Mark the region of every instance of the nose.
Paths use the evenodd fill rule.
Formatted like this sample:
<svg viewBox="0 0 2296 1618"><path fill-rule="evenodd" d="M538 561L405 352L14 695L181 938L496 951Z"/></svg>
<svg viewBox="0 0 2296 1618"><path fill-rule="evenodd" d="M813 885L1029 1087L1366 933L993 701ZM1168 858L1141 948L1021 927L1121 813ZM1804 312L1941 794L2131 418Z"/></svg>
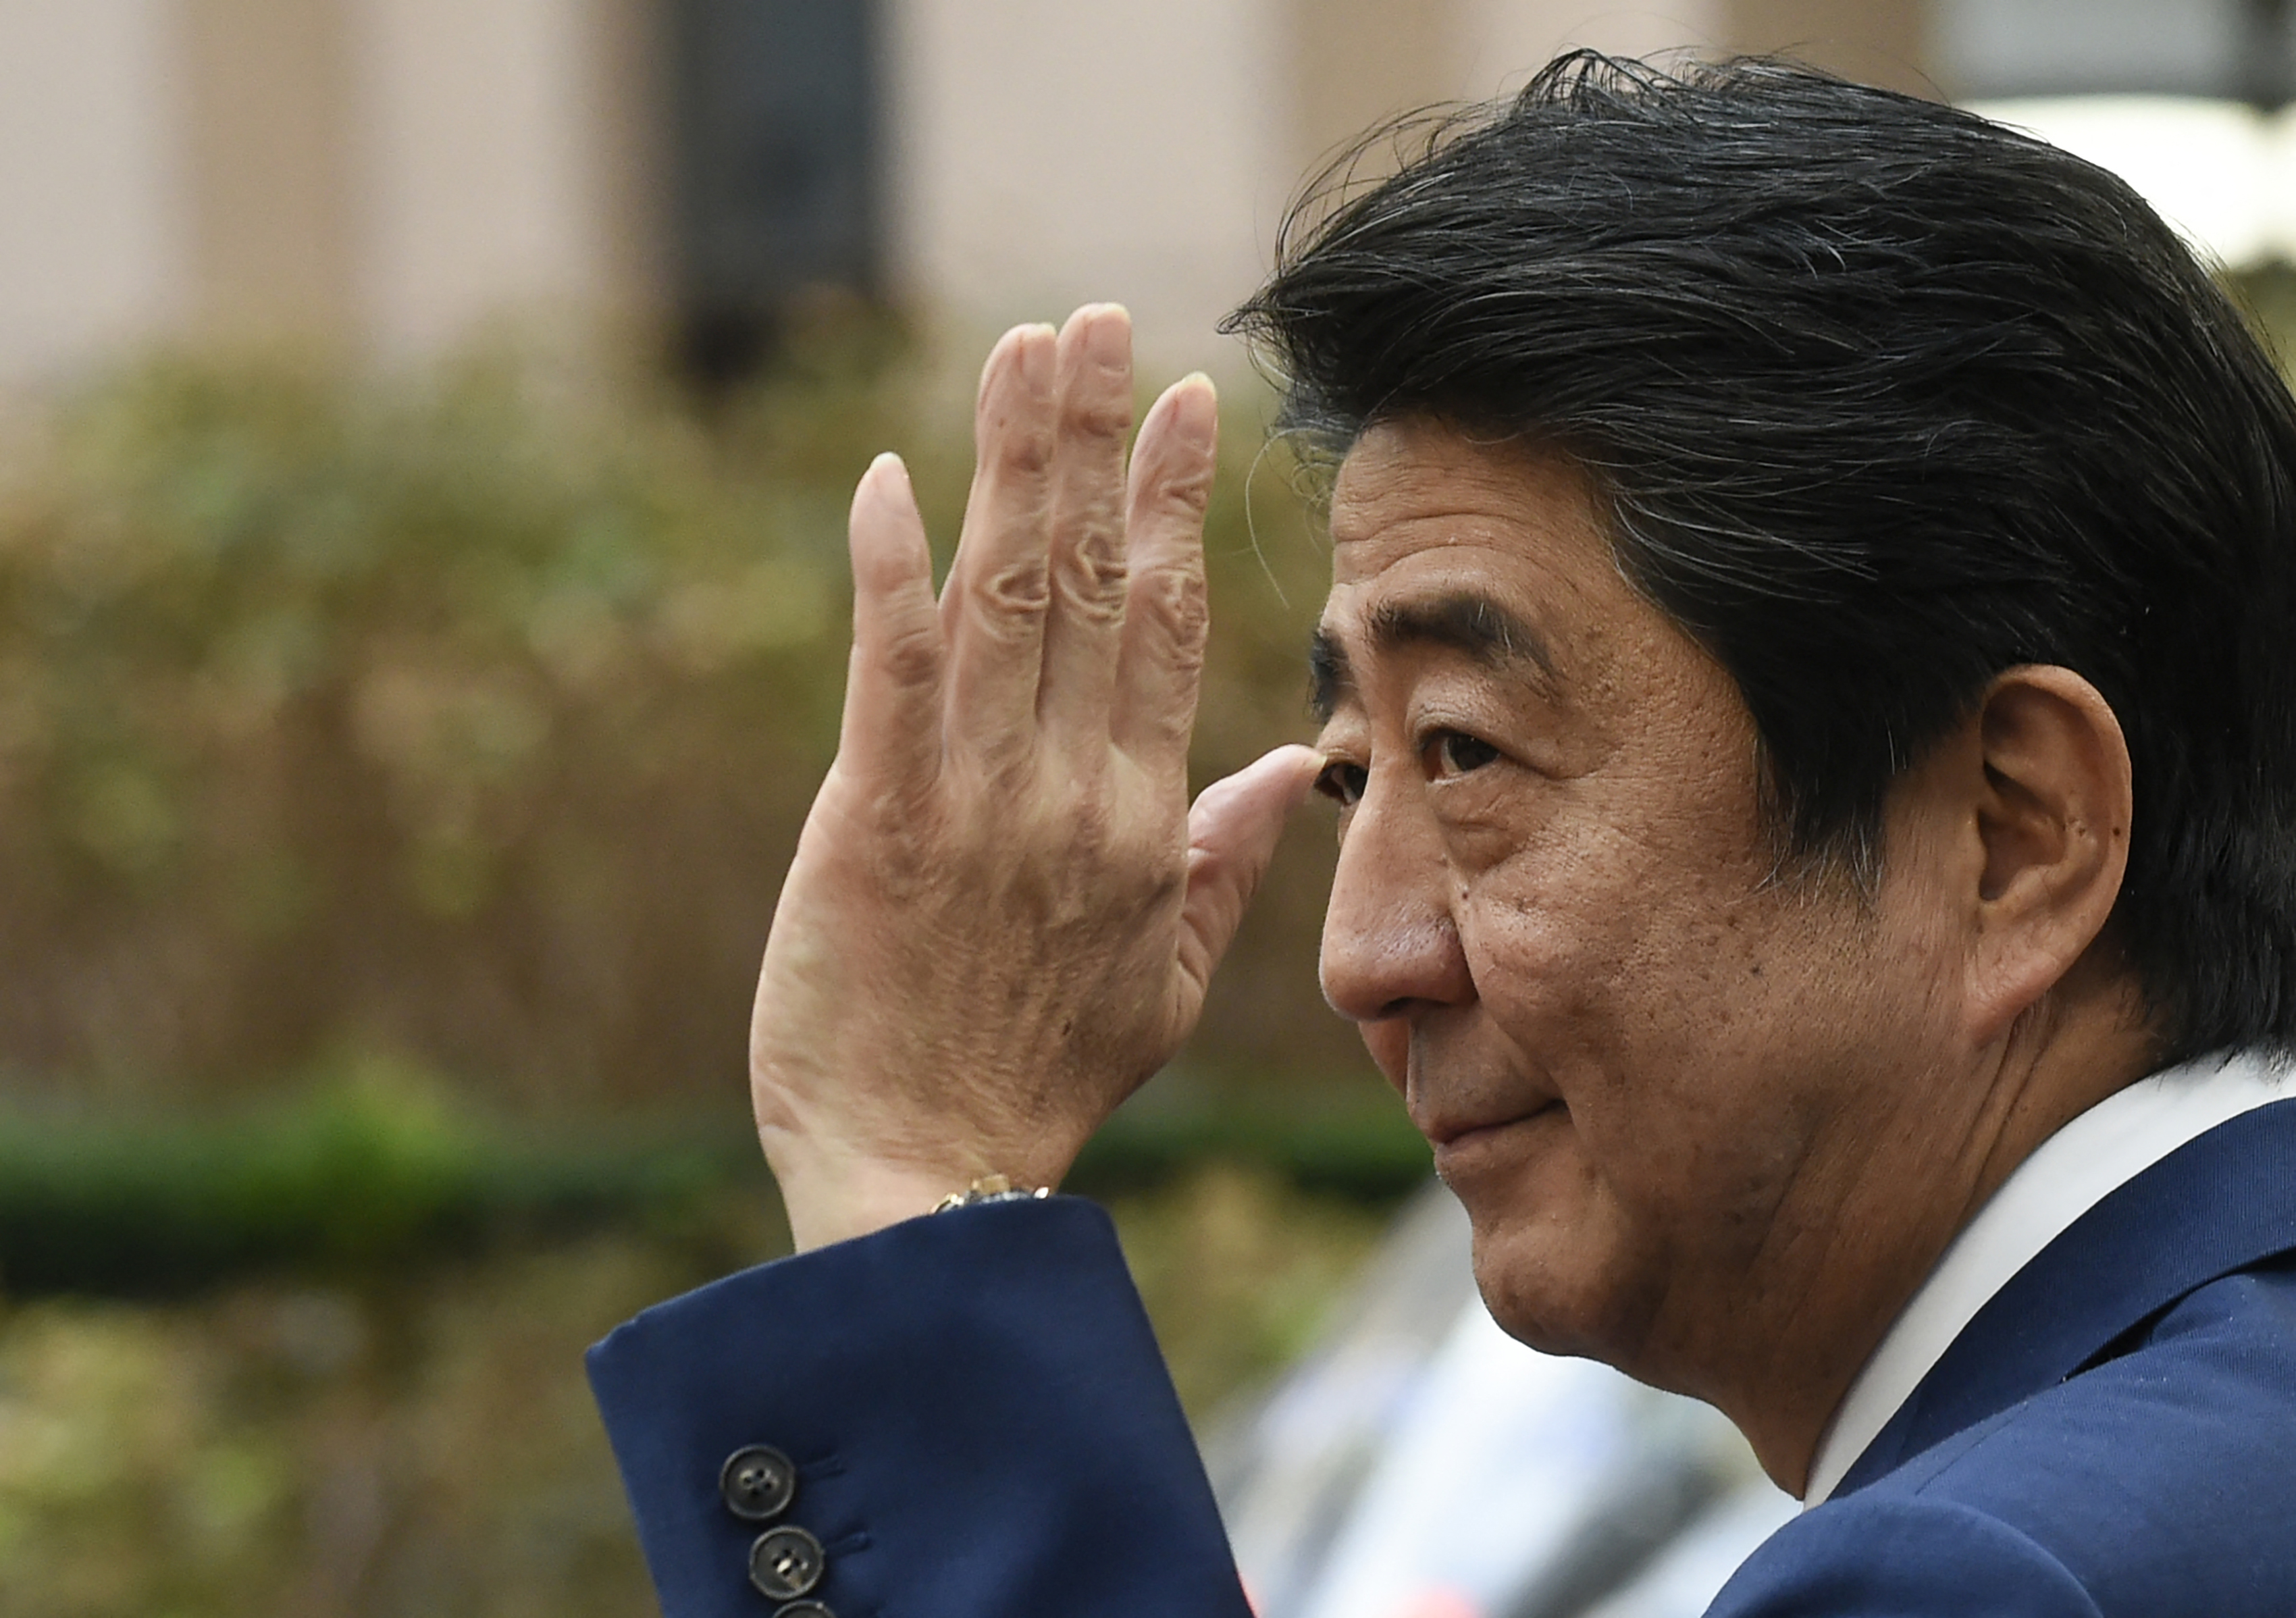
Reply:
<svg viewBox="0 0 2296 1618"><path fill-rule="evenodd" d="M1475 993L1454 912L1454 883L1439 833L1406 784L1401 792L1385 791L1375 771L1342 839L1322 939L1320 973L1325 999L1341 1014L1357 1023L1377 1053L1383 1025L1406 1025L1430 1009L1467 1004Z"/></svg>

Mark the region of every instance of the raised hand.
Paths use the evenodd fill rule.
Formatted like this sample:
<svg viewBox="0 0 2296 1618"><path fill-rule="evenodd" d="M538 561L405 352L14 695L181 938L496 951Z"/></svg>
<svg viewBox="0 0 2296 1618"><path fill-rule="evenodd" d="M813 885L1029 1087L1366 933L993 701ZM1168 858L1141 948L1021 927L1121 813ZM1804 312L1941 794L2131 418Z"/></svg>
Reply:
<svg viewBox="0 0 2296 1618"><path fill-rule="evenodd" d="M1175 1052L1198 1019L1208 983L1317 763L1308 748L1283 747L1187 803L1185 767L1208 624L1201 538L1218 431L1213 386L1199 374L1174 385L1150 409L1127 464L1132 394L1129 318L1120 308L1089 306L1061 329L1026 325L1005 334L984 367L976 415L977 466L955 562L936 602L925 533L901 463L882 456L859 483L850 517L855 635L839 753L809 815L767 948L751 1031L751 1080L758 1129L800 1249L854 1236L927 1211L942 1195L990 1172L1031 1186L1055 1184L1108 1113Z"/></svg>

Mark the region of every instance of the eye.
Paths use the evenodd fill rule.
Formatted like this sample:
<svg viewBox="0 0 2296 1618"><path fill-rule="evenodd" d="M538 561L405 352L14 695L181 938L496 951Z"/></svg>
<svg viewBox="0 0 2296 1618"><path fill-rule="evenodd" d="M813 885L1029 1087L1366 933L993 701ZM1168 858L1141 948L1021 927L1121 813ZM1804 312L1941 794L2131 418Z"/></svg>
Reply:
<svg viewBox="0 0 2296 1618"><path fill-rule="evenodd" d="M1446 730L1436 734L1428 743L1428 752L1437 773L1450 775L1464 775L1497 761L1501 755L1496 748L1477 737L1457 731Z"/></svg>
<svg viewBox="0 0 2296 1618"><path fill-rule="evenodd" d="M1362 766L1335 759L1326 765L1316 780L1315 790L1342 808L1352 808L1362 797L1367 780L1367 772Z"/></svg>

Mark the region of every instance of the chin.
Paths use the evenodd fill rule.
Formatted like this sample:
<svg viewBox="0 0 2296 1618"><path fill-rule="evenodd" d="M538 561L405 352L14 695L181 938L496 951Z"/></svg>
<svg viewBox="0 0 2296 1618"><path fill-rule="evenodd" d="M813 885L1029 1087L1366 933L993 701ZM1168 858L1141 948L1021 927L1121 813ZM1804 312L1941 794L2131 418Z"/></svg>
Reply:
<svg viewBox="0 0 2296 1618"><path fill-rule="evenodd" d="M1648 1267L1633 1261L1633 1247L1613 1210L1587 1185L1561 1188L1562 1195L1522 1195L1529 1187L1517 1185L1516 1195L1490 1199L1462 1193L1473 1228L1473 1269L1479 1291L1494 1318L1510 1335L1543 1352L1595 1359L1633 1373L1637 1345L1646 1334L1657 1290L1645 1285Z"/></svg>

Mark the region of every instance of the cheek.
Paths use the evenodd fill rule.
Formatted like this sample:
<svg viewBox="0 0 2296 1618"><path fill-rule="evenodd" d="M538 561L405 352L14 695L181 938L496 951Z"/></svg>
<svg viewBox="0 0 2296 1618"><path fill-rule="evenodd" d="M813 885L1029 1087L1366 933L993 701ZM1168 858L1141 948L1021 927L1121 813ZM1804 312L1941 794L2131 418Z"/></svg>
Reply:
<svg viewBox="0 0 2296 1618"><path fill-rule="evenodd" d="M1522 1065L1558 1093L1571 1113L1573 1154L1629 1223L1666 1223L1690 1213L1726 1222L1775 1198L1812 1125L1810 1098L1795 1092L1811 1076L1798 1059L1837 1041L1849 998L1781 969L1775 923L1807 929L1808 916L1775 916L1775 900L1718 890L1677 869L1669 875L1609 850L1611 860L1577 860L1579 883L1481 883L1461 926L1488 1012ZM1848 979L1831 949L1796 951ZM1607 868L1613 881L1586 880Z"/></svg>
<svg viewBox="0 0 2296 1618"><path fill-rule="evenodd" d="M1568 1081L1583 1068L1609 1066L1628 1024L1642 1020L1645 1008L1639 1003L1653 983L1644 938L1651 925L1642 876L1607 850L1558 841L1547 848L1525 850L1464 883L1456 908L1460 942L1488 1017L1505 1034L1523 1064L1562 1087L1565 1101L1573 1101Z"/></svg>

